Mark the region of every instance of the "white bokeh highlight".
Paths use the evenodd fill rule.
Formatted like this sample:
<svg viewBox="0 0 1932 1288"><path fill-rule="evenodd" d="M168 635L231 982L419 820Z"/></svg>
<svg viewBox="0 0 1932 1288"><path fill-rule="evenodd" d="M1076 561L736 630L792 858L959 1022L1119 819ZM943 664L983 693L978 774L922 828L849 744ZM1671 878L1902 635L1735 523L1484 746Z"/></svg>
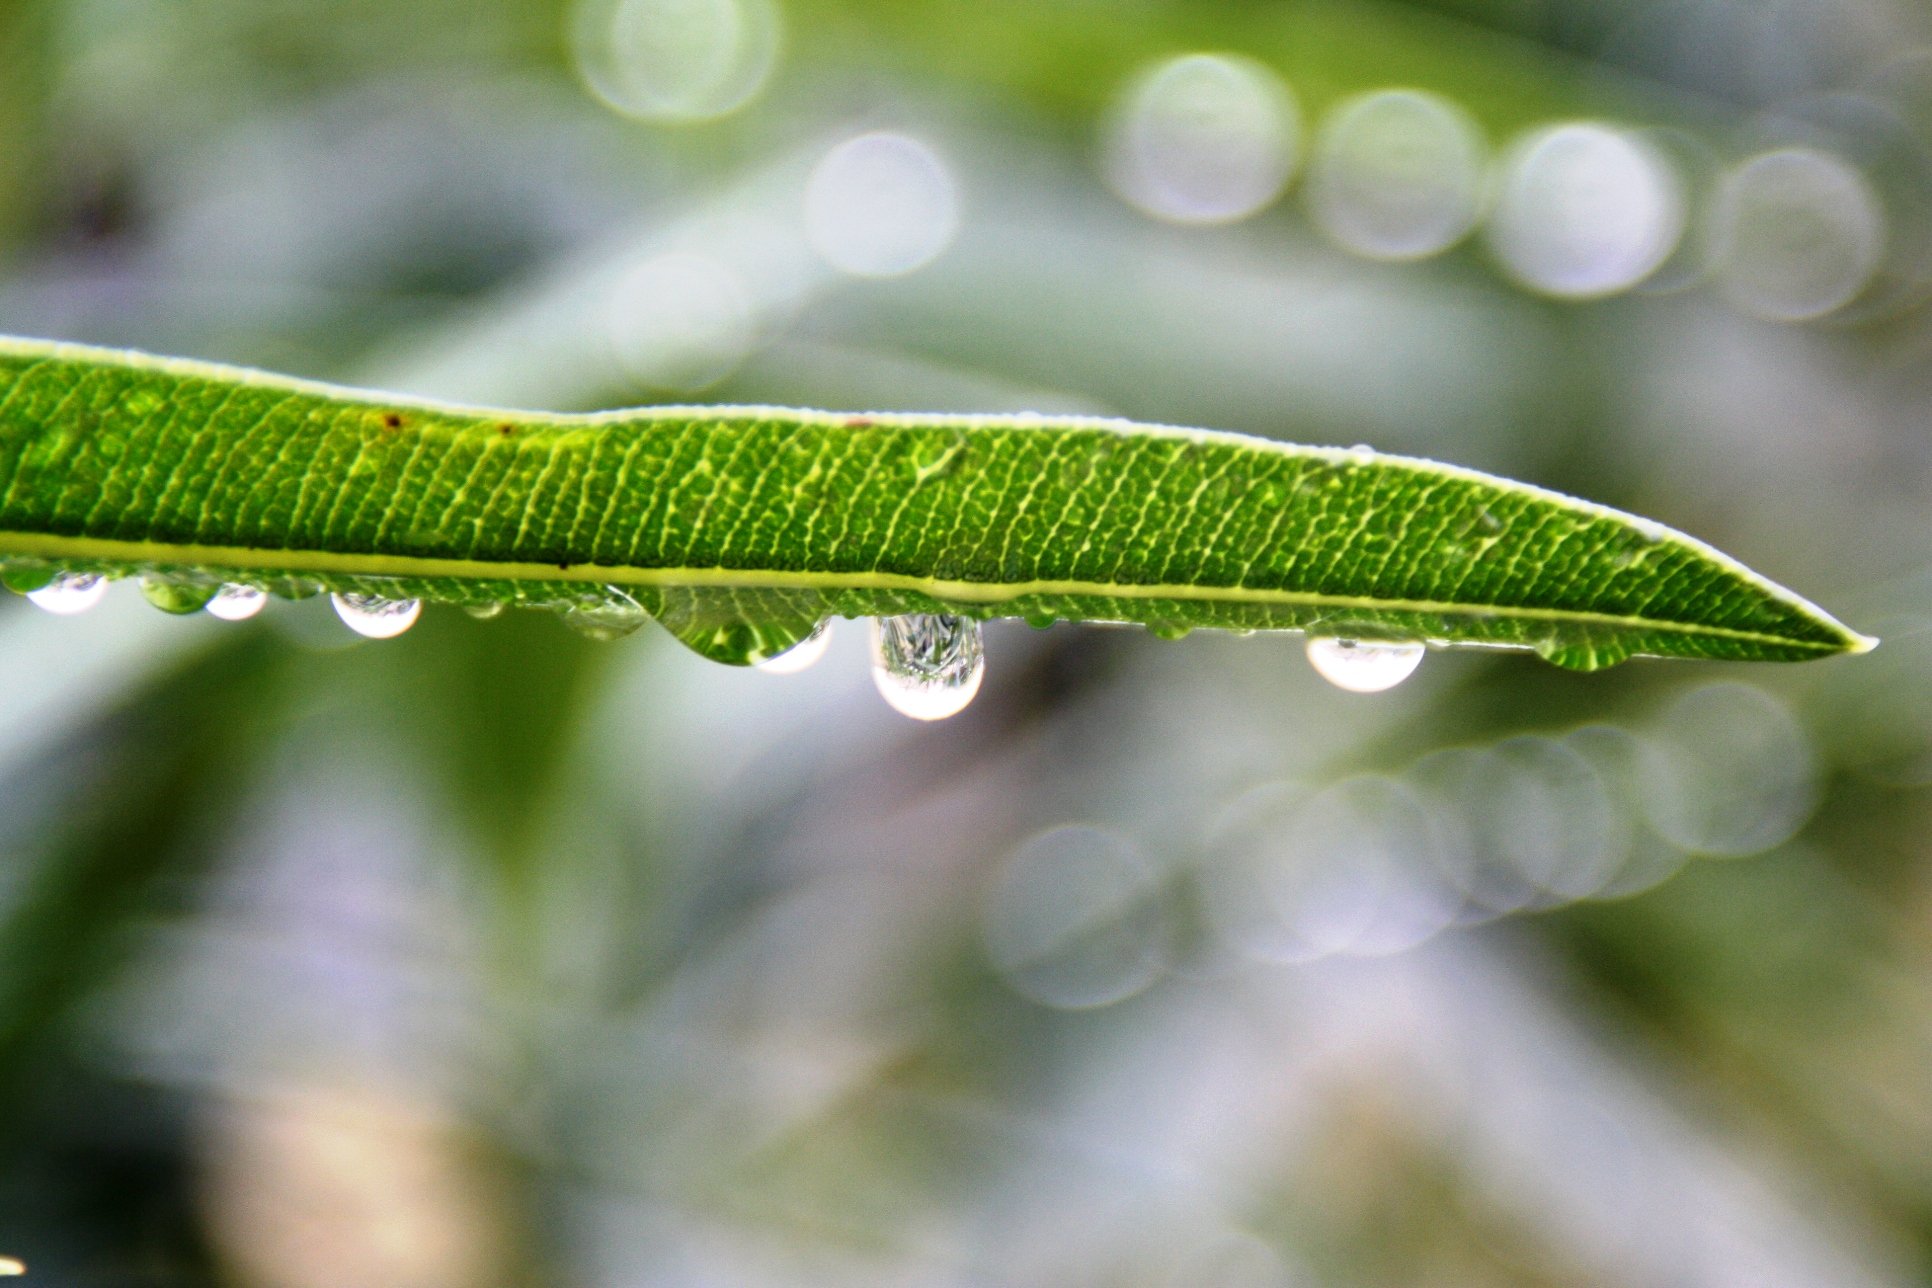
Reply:
<svg viewBox="0 0 1932 1288"><path fill-rule="evenodd" d="M1818 803L1817 766L1808 736L1791 709L1779 698L1757 687L1733 682L1721 682L1694 689L1675 700L1651 727L1647 753L1639 769L1642 803L1650 826L1672 843L1691 853L1735 857L1761 853L1790 840L1811 816Z"/></svg>
<svg viewBox="0 0 1932 1288"><path fill-rule="evenodd" d="M665 123L704 121L723 116L747 104L763 89L776 63L781 37L779 14L772 0L581 0L572 27L572 52L583 82L609 107L632 118Z"/></svg>
<svg viewBox="0 0 1932 1288"><path fill-rule="evenodd" d="M1365 774L1310 792L1287 783L1263 784L1233 801L1215 830L1201 874L1203 905L1222 942L1244 957L1276 963L1309 962L1336 955L1379 956L1411 949L1452 925L1461 907L1461 893L1445 879L1445 851L1455 840L1438 803L1399 779Z"/></svg>
<svg viewBox="0 0 1932 1288"><path fill-rule="evenodd" d="M1469 234L1480 214L1484 195L1486 151L1481 134L1467 114L1450 101L1424 91L1396 89L1363 94L1337 107L1320 126L1311 151L1305 196L1311 219L1329 238L1358 255L1385 260L1413 260L1442 252Z"/></svg>
<svg viewBox="0 0 1932 1288"><path fill-rule="evenodd" d="M1283 191L1299 162L1301 114L1289 86L1273 70L1253 60L1232 55L1200 53L1173 58L1142 73L1129 84L1113 114L1105 141L1104 164L1108 181L1123 199L1153 217L1182 224L1222 224L1247 218L1272 203Z"/></svg>
<svg viewBox="0 0 1932 1288"><path fill-rule="evenodd" d="M906 134L882 131L858 135L831 148L812 170L804 193L806 237L817 254L835 269L860 277L883 278L905 275L927 265L946 249L958 232L960 216L957 185L949 166L929 144Z"/></svg>
<svg viewBox="0 0 1932 1288"><path fill-rule="evenodd" d="M1664 155L1631 134L1599 122L1575 122L1542 129L1517 142L1504 161L1488 228L1489 243L1504 269L1524 287L1563 298L1589 298L1617 293L1640 283L1669 257L1684 232L1687 203L1683 184Z"/></svg>
<svg viewBox="0 0 1932 1288"><path fill-rule="evenodd" d="M1850 303L1870 281L1884 254L1887 222L1879 198L1860 170L1835 155L1811 149L1789 148L1754 156L1725 177L1719 191L1712 220L1712 253L1725 295L1740 310L1770 321L1801 321L1824 316Z"/></svg>
<svg viewBox="0 0 1932 1288"><path fill-rule="evenodd" d="M1168 970L1174 950L1172 921L1161 874L1129 840L1113 831L1069 825L1039 833L1018 847L993 880L984 909L983 938L989 960L1010 988L1039 1003L1062 1009L1087 1009L1116 1003L1146 990Z"/></svg>

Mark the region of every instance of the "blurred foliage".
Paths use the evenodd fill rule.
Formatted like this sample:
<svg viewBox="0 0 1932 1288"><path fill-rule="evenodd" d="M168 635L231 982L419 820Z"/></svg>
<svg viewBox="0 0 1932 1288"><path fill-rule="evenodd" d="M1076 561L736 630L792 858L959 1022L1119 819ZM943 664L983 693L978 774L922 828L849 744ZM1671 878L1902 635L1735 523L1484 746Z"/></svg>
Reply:
<svg viewBox="0 0 1932 1288"><path fill-rule="evenodd" d="M250 624L165 618L126 595L72 620L0 603L0 1249L54 1284L1913 1284L1932 1278L1931 537L1925 529L1929 17L1898 0L1274 2L779 0L770 70L716 120L618 112L589 88L576 6L505 1L19 0L0 17L0 327L476 400L568 408L702 398L881 408L1094 410L1429 455L1580 491L1704 536L1886 640L1870 657L1780 669L1641 664L1576 678L1523 659L1444 656L1374 700L1322 687L1283 639L995 630L984 692L954 721L915 729L876 702L860 630L842 629L821 667L790 679L709 666L655 635L596 646L539 617L432 614L401 640L355 644L322 604L278 605ZM1386 87L1429 90L1468 114L1490 168L1472 235L1390 263L1316 195L1315 139L1347 98ZM950 183L957 229L866 223L894 190L807 199L834 145L880 129L913 139ZM1136 118L1135 79L1196 53L1222 108ZM1599 169L1508 186L1559 144ZM629 282L684 322L655 332L618 307ZM691 0L656 13L668 49L713 11Z"/></svg>

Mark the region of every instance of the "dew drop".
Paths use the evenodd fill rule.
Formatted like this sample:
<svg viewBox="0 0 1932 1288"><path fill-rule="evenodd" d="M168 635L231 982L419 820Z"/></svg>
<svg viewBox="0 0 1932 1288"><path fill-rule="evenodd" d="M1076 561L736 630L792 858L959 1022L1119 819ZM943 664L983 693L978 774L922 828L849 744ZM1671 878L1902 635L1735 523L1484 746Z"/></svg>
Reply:
<svg viewBox="0 0 1932 1288"><path fill-rule="evenodd" d="M57 574L54 569L38 562L8 562L0 565L0 584L17 593L24 595L48 585Z"/></svg>
<svg viewBox="0 0 1932 1288"><path fill-rule="evenodd" d="M1347 453L1348 463L1353 466L1361 466L1373 463L1376 457L1376 451L1371 445L1358 443L1350 448Z"/></svg>
<svg viewBox="0 0 1932 1288"><path fill-rule="evenodd" d="M810 634L796 644L755 664L756 669L769 674L788 675L805 671L821 660L829 647L831 622L827 619L819 622Z"/></svg>
<svg viewBox="0 0 1932 1288"><path fill-rule="evenodd" d="M872 628L873 678L880 693L894 709L914 719L934 721L955 715L970 703L980 686L985 671L980 623L952 615L913 614L874 620Z"/></svg>
<svg viewBox="0 0 1932 1288"><path fill-rule="evenodd" d="M106 593L107 583L101 574L64 572L55 575L46 585L27 593L27 598L44 610L59 615L72 615L84 612L98 604Z"/></svg>
<svg viewBox="0 0 1932 1288"><path fill-rule="evenodd" d="M380 639L398 636L412 626L420 615L421 601L416 599L394 600L372 595L352 593L335 593L331 596L336 612L351 629L366 637Z"/></svg>
<svg viewBox="0 0 1932 1288"><path fill-rule="evenodd" d="M159 576L150 575L141 577L140 588L143 597L153 606L171 614L184 615L201 611L212 599L218 588L204 583L186 582Z"/></svg>
<svg viewBox="0 0 1932 1288"><path fill-rule="evenodd" d="M1338 687L1351 692L1368 693L1384 691L1400 683L1418 668L1426 648L1417 642L1382 642L1311 636L1306 645L1308 658L1319 675Z"/></svg>
<svg viewBox="0 0 1932 1288"><path fill-rule="evenodd" d="M463 606L463 611L469 616L477 620L491 620L502 615L505 610L505 604L499 600L487 603L468 604Z"/></svg>
<svg viewBox="0 0 1932 1288"><path fill-rule="evenodd" d="M221 586L205 605L205 610L211 615L226 621L240 621L253 617L265 607L268 597L267 592L259 587L229 583Z"/></svg>
<svg viewBox="0 0 1932 1288"><path fill-rule="evenodd" d="M566 625L585 637L602 642L609 642L633 634L650 620L649 614L628 592L616 587L605 587L564 610L562 616Z"/></svg>

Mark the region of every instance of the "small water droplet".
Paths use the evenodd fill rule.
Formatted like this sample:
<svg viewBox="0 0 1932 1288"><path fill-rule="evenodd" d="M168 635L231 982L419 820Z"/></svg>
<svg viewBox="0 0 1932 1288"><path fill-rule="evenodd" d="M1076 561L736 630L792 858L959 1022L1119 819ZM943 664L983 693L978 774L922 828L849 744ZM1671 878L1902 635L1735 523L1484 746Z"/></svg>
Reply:
<svg viewBox="0 0 1932 1288"><path fill-rule="evenodd" d="M37 562L28 561L24 562L9 562L0 566L0 584L17 593L24 595L48 585L57 574L53 568Z"/></svg>
<svg viewBox="0 0 1932 1288"><path fill-rule="evenodd" d="M1376 457L1376 450L1369 444L1356 444L1349 449L1347 455L1348 464L1356 466L1367 465L1373 463Z"/></svg>
<svg viewBox="0 0 1932 1288"><path fill-rule="evenodd" d="M566 625L585 637L602 642L609 642L631 635L643 627L650 619L648 612L627 592L615 586L606 586L564 610L562 616Z"/></svg>
<svg viewBox="0 0 1932 1288"><path fill-rule="evenodd" d="M1158 638L1171 641L1183 639L1191 633L1192 627L1186 624L1173 622L1155 622L1148 624L1147 629Z"/></svg>
<svg viewBox="0 0 1932 1288"><path fill-rule="evenodd" d="M880 693L895 710L915 719L930 721L947 718L966 708L978 691L985 671L980 623L952 615L914 614L874 620L872 628L873 678Z"/></svg>
<svg viewBox="0 0 1932 1288"><path fill-rule="evenodd" d="M490 620L502 615L506 607L500 600L487 603L468 604L463 606L463 611L469 616L477 620Z"/></svg>
<svg viewBox="0 0 1932 1288"><path fill-rule="evenodd" d="M394 600L372 595L353 593L335 593L331 596L336 612L351 629L366 637L379 639L395 637L407 630L416 622L421 610L421 601L416 599Z"/></svg>
<svg viewBox="0 0 1932 1288"><path fill-rule="evenodd" d="M171 614L184 615L199 612L212 600L217 588L206 583L186 582L155 575L144 575L140 581L140 589L143 596L151 605Z"/></svg>
<svg viewBox="0 0 1932 1288"><path fill-rule="evenodd" d="M226 621L240 621L253 617L265 607L268 597L267 592L259 587L230 583L221 586L204 607L210 615Z"/></svg>
<svg viewBox="0 0 1932 1288"><path fill-rule="evenodd" d="M45 585L27 593L27 598L45 611L59 615L73 615L87 611L99 603L106 593L107 582L100 574L63 572L57 574Z"/></svg>
<svg viewBox="0 0 1932 1288"><path fill-rule="evenodd" d="M1500 533L1504 526L1502 520L1489 510L1483 509L1477 515L1475 521L1475 528L1483 534L1492 536Z"/></svg>
<svg viewBox="0 0 1932 1288"><path fill-rule="evenodd" d="M1557 631L1532 643L1534 650L1542 659L1562 669L1588 672L1604 669L1627 660L1630 655L1628 644L1614 636L1583 631Z"/></svg>
<svg viewBox="0 0 1932 1288"><path fill-rule="evenodd" d="M755 663L756 669L769 674L786 675L799 673L815 665L825 654L829 646L831 622L827 619L819 622L812 632L801 641L779 653Z"/></svg>
<svg viewBox="0 0 1932 1288"><path fill-rule="evenodd" d="M1383 642L1324 637L1310 637L1306 647L1308 657L1318 674L1338 687L1351 692L1368 693L1384 691L1402 682L1418 668L1426 649L1423 644L1415 642Z"/></svg>

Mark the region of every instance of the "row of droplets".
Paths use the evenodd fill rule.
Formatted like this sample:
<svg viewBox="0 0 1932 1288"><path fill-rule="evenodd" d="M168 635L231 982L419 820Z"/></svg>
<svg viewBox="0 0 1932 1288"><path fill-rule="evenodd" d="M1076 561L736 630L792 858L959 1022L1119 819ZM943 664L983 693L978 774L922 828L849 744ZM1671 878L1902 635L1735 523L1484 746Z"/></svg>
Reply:
<svg viewBox="0 0 1932 1288"><path fill-rule="evenodd" d="M874 619L871 626L872 675L879 692L894 709L916 720L937 721L964 711L980 689L985 667L982 630L979 621L948 614L908 614ZM1381 692L1399 684L1417 669L1426 648L1417 642L1381 642L1310 636L1306 653L1318 674L1341 689L1360 693ZM204 611L224 621L243 621L256 615L267 605L268 593L257 587L228 582L206 594L163 579L146 578L142 592L159 607L172 612ZM420 617L422 601L339 592L330 596L338 616L356 633L374 639L393 638L408 630ZM109 583L101 574L64 572L26 596L41 609L60 615L79 614L101 602ZM773 674L796 674L822 659L831 641L829 618L797 644L756 664L758 669Z"/></svg>

